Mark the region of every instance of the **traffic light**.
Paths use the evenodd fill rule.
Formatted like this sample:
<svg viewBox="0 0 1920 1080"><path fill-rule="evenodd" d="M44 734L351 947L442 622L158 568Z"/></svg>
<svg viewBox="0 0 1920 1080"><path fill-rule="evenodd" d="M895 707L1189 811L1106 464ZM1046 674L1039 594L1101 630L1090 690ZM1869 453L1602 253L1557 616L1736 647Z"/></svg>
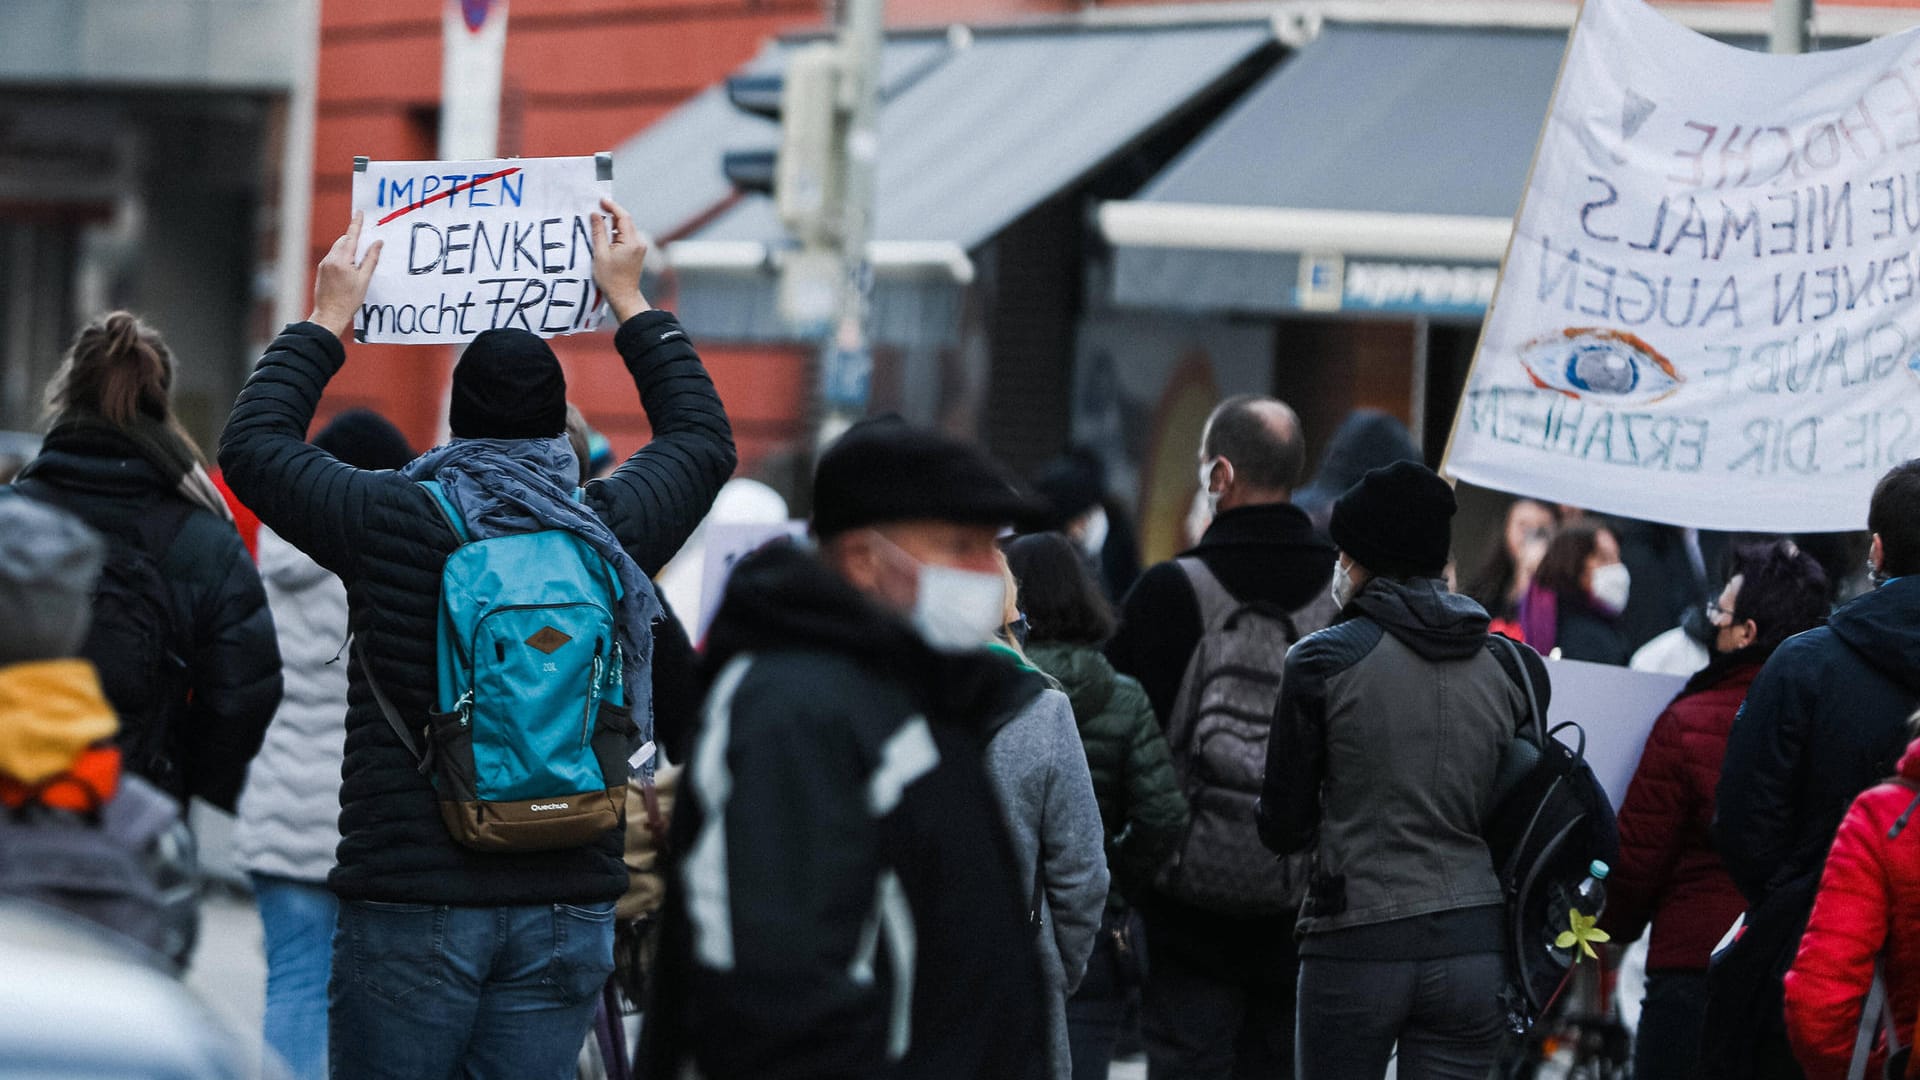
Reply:
<svg viewBox="0 0 1920 1080"><path fill-rule="evenodd" d="M782 127L779 151L761 149L727 152L723 157L723 172L736 189L772 195L781 221L804 247L829 246L838 242L845 185L846 134L849 111L841 101L844 70L841 48L820 42L794 50L784 75L734 76L725 81L728 101L745 112L777 120Z"/></svg>
<svg viewBox="0 0 1920 1080"><path fill-rule="evenodd" d="M818 332L830 323L834 315L845 244L848 131L851 114L845 51L834 44L814 43L794 50L782 75L735 76L726 81L726 94L735 108L780 122L781 140L778 151L764 149L727 152L721 164L728 181L737 189L771 195L781 222L798 242L798 249L783 252L779 308L794 326Z"/></svg>

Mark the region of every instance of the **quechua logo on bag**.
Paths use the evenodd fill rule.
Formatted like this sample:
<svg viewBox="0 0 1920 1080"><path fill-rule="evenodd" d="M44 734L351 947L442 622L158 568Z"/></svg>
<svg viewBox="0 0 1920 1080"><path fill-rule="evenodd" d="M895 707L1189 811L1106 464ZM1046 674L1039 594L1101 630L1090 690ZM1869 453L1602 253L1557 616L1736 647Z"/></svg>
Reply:
<svg viewBox="0 0 1920 1080"><path fill-rule="evenodd" d="M572 640L571 636L549 625L544 627L523 642L549 656Z"/></svg>

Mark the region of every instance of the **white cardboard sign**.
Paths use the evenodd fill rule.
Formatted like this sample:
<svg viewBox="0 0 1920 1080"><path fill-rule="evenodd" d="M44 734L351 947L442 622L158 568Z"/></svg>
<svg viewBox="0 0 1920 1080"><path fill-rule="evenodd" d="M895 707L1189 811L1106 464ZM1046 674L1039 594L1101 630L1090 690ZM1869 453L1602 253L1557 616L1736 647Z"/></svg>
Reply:
<svg viewBox="0 0 1920 1080"><path fill-rule="evenodd" d="M601 156L438 162L355 161L352 206L365 214L358 255L377 239L385 243L365 301L355 319L356 339L369 342L420 344L465 342L489 328L517 327L545 337L594 330L604 321L604 305L592 275L592 223L602 197L611 194L611 157Z"/></svg>
<svg viewBox="0 0 1920 1080"><path fill-rule="evenodd" d="M1782 57L1724 45L1679 26L1638 0L1586 0L1573 33L1454 430L1446 468L1454 476L1483 486L1636 518L1703 528L1785 532L1863 529L1872 486L1888 468L1920 453L1920 79L1920 32L1911 31L1845 49Z"/></svg>
<svg viewBox="0 0 1920 1080"><path fill-rule="evenodd" d="M1572 660L1551 660L1547 663L1552 689L1548 713L1549 725L1576 721L1585 733L1585 759L1617 810L1622 804L1654 723L1686 684L1686 677L1636 671L1627 668ZM1562 741L1577 748L1578 740L1571 730L1559 734Z"/></svg>
<svg viewBox="0 0 1920 1080"><path fill-rule="evenodd" d="M696 644L703 641L720 606L728 580L737 562L773 541L784 538L801 541L808 535L806 521L789 520L784 522L730 522L709 524L706 530L700 607L693 630Z"/></svg>

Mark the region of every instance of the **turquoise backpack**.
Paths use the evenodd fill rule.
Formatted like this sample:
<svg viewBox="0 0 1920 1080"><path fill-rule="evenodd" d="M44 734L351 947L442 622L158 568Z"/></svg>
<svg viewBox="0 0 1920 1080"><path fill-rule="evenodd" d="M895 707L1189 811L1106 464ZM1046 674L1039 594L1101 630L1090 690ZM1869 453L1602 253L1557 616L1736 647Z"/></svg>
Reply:
<svg viewBox="0 0 1920 1080"><path fill-rule="evenodd" d="M636 731L625 703L622 656L616 633L616 610L623 591L614 568L580 537L557 529L476 540L438 483L424 483L462 544L446 558L442 576L437 638L438 698L425 732L427 750L422 754L380 687L368 676L381 710L434 783L443 819L457 843L492 852L577 848L623 826L630 740Z"/></svg>

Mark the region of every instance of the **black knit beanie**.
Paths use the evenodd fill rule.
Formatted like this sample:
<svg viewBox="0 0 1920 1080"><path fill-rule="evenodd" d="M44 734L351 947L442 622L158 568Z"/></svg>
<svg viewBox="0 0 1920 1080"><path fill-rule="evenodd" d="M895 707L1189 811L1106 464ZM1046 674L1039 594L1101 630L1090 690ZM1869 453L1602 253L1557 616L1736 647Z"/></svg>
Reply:
<svg viewBox="0 0 1920 1080"><path fill-rule="evenodd" d="M403 434L384 417L370 409L356 408L341 412L313 439L313 443L342 461L359 469L382 470L400 469L416 456Z"/></svg>
<svg viewBox="0 0 1920 1080"><path fill-rule="evenodd" d="M822 540L855 528L913 519L989 525L1013 525L1022 529L1046 529L1051 516L1046 504L1026 491L1005 469L979 447L935 431L912 427L895 415L857 423L821 455L815 474L813 530Z"/></svg>
<svg viewBox="0 0 1920 1080"><path fill-rule="evenodd" d="M1402 461L1370 471L1335 501L1328 530L1334 543L1370 573L1387 577L1436 576L1443 571L1450 555L1451 519L1458 508L1452 487L1431 470L1416 462Z"/></svg>
<svg viewBox="0 0 1920 1080"><path fill-rule="evenodd" d="M526 330L506 328L483 331L469 345L454 370L449 416L450 430L455 437L507 439L553 437L566 431L566 389L563 371L547 342Z"/></svg>

